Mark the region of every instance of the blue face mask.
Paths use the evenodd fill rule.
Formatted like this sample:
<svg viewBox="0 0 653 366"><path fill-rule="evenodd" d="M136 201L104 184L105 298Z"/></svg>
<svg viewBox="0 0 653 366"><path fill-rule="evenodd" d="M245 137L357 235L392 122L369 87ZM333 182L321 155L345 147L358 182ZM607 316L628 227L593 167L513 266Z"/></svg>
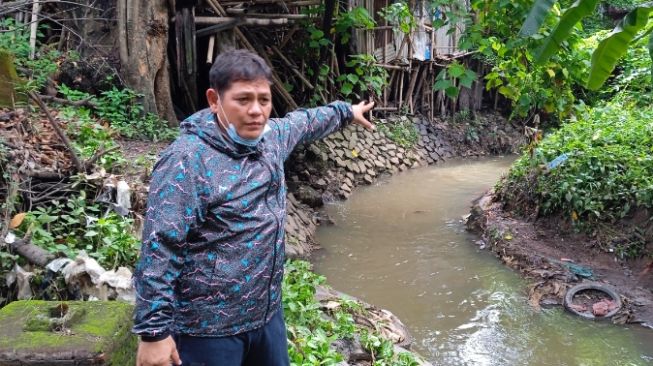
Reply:
<svg viewBox="0 0 653 366"><path fill-rule="evenodd" d="M266 133L272 129L266 124L262 132L257 138L251 139L247 139L240 136L237 132L233 124L232 124L227 120L226 115L223 108L220 102L220 108L222 111L225 118L227 124L226 128L227 134L231 140L235 143L246 146L251 147L256 147ZM219 118L216 114L216 119L220 120Z"/></svg>
<svg viewBox="0 0 653 366"><path fill-rule="evenodd" d="M257 138L251 139L247 139L240 136L237 132L233 124L228 124L227 132L228 136L232 139L233 142L250 147L256 147L263 137L263 135L267 133L271 128L266 124L263 131Z"/></svg>

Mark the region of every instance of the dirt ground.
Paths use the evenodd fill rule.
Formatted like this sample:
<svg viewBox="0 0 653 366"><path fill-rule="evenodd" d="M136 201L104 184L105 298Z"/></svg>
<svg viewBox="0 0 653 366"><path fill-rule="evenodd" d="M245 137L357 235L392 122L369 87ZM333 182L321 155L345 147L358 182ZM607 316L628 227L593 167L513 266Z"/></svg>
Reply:
<svg viewBox="0 0 653 366"><path fill-rule="evenodd" d="M468 222L470 228L482 235L483 239L479 244L491 250L498 255L505 264L519 271L526 277L533 280L529 295L531 305L536 308L549 305L562 305L566 290L578 283L592 281L611 286L622 298L624 306L611 320L615 323L638 323L653 330L653 273L642 273L651 260L646 258L629 261L620 260L612 253L603 251L593 246L591 239L585 235L564 233L549 222L531 222L512 216L501 209L501 204L493 201L491 191L476 202Z"/></svg>

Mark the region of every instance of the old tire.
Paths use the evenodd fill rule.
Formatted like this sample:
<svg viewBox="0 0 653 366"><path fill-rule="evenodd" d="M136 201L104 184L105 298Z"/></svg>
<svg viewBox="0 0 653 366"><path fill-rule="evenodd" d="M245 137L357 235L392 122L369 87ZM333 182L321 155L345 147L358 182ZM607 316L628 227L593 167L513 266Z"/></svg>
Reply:
<svg viewBox="0 0 653 366"><path fill-rule="evenodd" d="M622 305L621 298L617 292L607 285L601 283L591 282L578 284L569 289L565 295L564 300L564 306L567 311L584 318L594 320L607 319L615 315L621 309ZM586 290L593 290L605 293L616 303L616 308L609 312L604 316L597 317L590 313L579 312L569 305L573 304L573 299L576 294Z"/></svg>

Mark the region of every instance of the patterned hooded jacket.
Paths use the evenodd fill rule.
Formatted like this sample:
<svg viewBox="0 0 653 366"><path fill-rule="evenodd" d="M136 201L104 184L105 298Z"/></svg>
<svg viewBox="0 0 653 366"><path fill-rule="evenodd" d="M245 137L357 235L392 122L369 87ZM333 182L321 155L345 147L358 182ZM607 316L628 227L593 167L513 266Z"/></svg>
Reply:
<svg viewBox="0 0 653 366"><path fill-rule="evenodd" d="M135 271L136 303L133 332L148 340L160 340L171 334L183 334L199 336L228 336L259 328L269 321L280 306L284 256L284 234L286 190L283 164L297 144L309 142L322 138L344 126L353 119L351 104L335 102L323 107L296 111L281 118L268 119L269 130L255 149L237 145L220 133L214 115L207 109L195 113L181 124L182 134L161 155L152 175L140 258Z"/></svg>

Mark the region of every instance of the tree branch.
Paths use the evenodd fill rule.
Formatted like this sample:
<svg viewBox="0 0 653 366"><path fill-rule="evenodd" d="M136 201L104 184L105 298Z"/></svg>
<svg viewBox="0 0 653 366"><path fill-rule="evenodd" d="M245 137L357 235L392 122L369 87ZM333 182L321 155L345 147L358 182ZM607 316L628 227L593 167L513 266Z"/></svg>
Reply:
<svg viewBox="0 0 653 366"><path fill-rule="evenodd" d="M84 172L84 166L79 158L76 153L72 144L64 132L56 121L52 116L42 100L35 92L28 92L29 97L35 101L46 115L50 123L59 137L62 141L69 151L72 157L77 172Z"/></svg>

